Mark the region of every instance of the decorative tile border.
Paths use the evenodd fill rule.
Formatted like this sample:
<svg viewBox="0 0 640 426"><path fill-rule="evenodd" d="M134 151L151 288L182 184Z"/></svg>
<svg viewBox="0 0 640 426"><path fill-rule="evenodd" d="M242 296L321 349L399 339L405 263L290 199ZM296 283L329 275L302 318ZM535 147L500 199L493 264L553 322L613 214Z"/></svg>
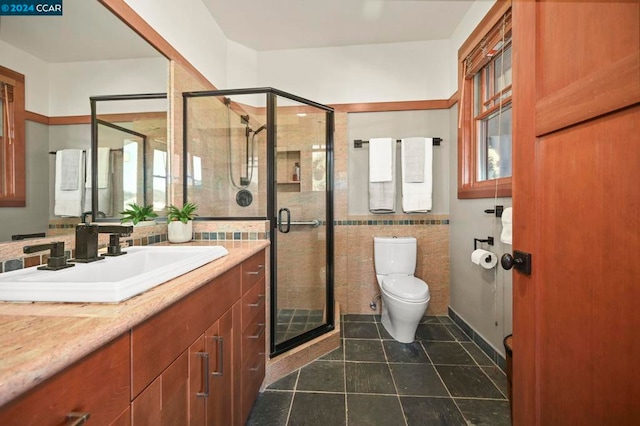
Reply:
<svg viewBox="0 0 640 426"><path fill-rule="evenodd" d="M506 362L504 357L499 353L481 336L459 316L448 306L448 312L449 316L480 348L502 371L506 373Z"/></svg>
<svg viewBox="0 0 640 426"><path fill-rule="evenodd" d="M449 219L417 219L415 220L340 220L334 221L334 225L339 226L388 226L423 225L449 225Z"/></svg>
<svg viewBox="0 0 640 426"><path fill-rule="evenodd" d="M228 241L233 240L240 241L261 240L270 239L270 232L245 232L240 230L238 231L234 231L218 232L214 231L206 232L194 232L194 240L199 241Z"/></svg>

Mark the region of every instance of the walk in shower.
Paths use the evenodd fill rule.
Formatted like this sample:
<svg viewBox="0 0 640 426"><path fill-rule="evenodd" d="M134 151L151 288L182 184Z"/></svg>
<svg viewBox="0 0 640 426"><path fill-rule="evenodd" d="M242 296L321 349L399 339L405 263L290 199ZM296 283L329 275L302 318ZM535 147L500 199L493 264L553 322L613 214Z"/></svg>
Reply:
<svg viewBox="0 0 640 426"><path fill-rule="evenodd" d="M266 223L266 233L271 242L270 252L271 272L270 353L275 356L314 338L334 328L333 268L333 141L334 117L332 108L273 88L247 89L192 92L183 93L183 140L184 202L198 203L200 219L246 223L246 230Z"/></svg>

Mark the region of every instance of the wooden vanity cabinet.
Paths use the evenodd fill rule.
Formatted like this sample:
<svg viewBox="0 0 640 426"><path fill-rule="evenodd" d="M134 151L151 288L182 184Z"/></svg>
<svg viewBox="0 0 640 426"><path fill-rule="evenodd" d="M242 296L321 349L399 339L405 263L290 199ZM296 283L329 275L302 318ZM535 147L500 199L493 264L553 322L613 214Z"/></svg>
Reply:
<svg viewBox="0 0 640 426"><path fill-rule="evenodd" d="M265 276L265 253L261 252L253 256L242 264L242 284L243 294L242 298L241 343L241 355L240 359L241 369L240 375L241 387L241 420L240 424L245 424L257 396L265 375L266 351L265 341L266 329L265 313L266 299Z"/></svg>
<svg viewBox="0 0 640 426"><path fill-rule="evenodd" d="M57 426L69 423L67 416L71 413L89 413L87 424L123 426L131 424L128 412L130 401L130 356L129 335L127 334L111 342L29 392L4 406L0 411L0 426L23 426L27 425L42 426Z"/></svg>
<svg viewBox="0 0 640 426"><path fill-rule="evenodd" d="M89 412L88 425L135 426L217 425L221 426L244 425L264 377L265 353L265 250L236 266L135 327L119 338L103 347L33 390L0 408L0 426L21 425L56 426L68 423L66 417L69 412Z"/></svg>
<svg viewBox="0 0 640 426"><path fill-rule="evenodd" d="M264 336L265 318L264 271L265 251L257 254L132 330L132 425L217 425L221 426L244 425L264 377Z"/></svg>

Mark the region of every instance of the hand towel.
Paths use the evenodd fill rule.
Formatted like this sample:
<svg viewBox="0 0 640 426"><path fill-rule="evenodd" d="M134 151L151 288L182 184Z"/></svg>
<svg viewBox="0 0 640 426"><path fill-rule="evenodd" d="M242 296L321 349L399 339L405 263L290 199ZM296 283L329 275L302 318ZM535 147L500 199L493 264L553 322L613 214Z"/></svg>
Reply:
<svg viewBox="0 0 640 426"><path fill-rule="evenodd" d="M402 140L401 146L402 152L402 204L403 212L408 213L425 213L432 209L432 198L433 178L432 174L433 164L433 143L432 138L408 138ZM422 182L411 182L407 180L405 158L406 142L409 139L421 139L424 146L424 158L423 177Z"/></svg>
<svg viewBox="0 0 640 426"><path fill-rule="evenodd" d="M111 150L107 147L99 147L98 150L98 188L107 188L109 182L110 166L110 156ZM92 150L88 149L86 152L86 175L85 188L92 188L92 162L91 160Z"/></svg>
<svg viewBox="0 0 640 426"><path fill-rule="evenodd" d="M58 216L63 216L80 217L82 213L82 204L84 193L84 160L82 154L82 150L58 150L56 157L54 192L54 214ZM77 172L72 173L76 178L75 190L63 190L62 185L63 181L69 179L69 175L65 170L65 164L68 160L63 157L74 158L78 159L77 165L74 163L73 168L77 169ZM67 173L67 178L62 178ZM75 151L74 153L66 152L68 151Z"/></svg>
<svg viewBox="0 0 640 426"><path fill-rule="evenodd" d="M425 138L414 137L405 139L402 140L403 167L405 170L405 181L408 183L420 183L424 182L425 150Z"/></svg>
<svg viewBox="0 0 640 426"><path fill-rule="evenodd" d="M112 187L113 161L111 160L112 154L111 149L100 147L98 150L98 211L104 212L107 217L112 216L113 212L113 194ZM87 169L85 186L86 190L84 200L84 211L91 211L92 207L91 160L91 150L86 150L86 164Z"/></svg>
<svg viewBox="0 0 640 426"><path fill-rule="evenodd" d="M369 182L369 208L372 213L379 214L395 213L396 185L395 177L396 169L395 165L396 161L396 150L394 145L392 145L393 149L390 154L391 164L391 180L386 182Z"/></svg>
<svg viewBox="0 0 640 426"><path fill-rule="evenodd" d="M393 175L392 171L393 167L392 162L392 156L395 151L395 141L391 138L372 138L369 142L369 182L388 182L393 179Z"/></svg>
<svg viewBox="0 0 640 426"><path fill-rule="evenodd" d="M512 207L508 207L503 210L501 219L502 223L502 230L500 238L501 242L508 244L512 244Z"/></svg>
<svg viewBox="0 0 640 426"><path fill-rule="evenodd" d="M82 150L74 149L65 149L57 152L56 157L56 166L61 172L59 189L62 191L74 191L78 190L78 186L81 178L80 169L82 158Z"/></svg>

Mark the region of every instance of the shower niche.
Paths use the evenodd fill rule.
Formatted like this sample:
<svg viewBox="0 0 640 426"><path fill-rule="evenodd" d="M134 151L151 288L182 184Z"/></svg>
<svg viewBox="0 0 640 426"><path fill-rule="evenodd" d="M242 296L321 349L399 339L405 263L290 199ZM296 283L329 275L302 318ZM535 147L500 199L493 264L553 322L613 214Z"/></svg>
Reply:
<svg viewBox="0 0 640 426"><path fill-rule="evenodd" d="M198 203L200 216L196 220L246 222L267 221L270 243L270 356L275 356L334 329L333 264L333 143L334 113L332 108L273 88L183 92L184 121L183 134L183 202Z"/></svg>
<svg viewBox="0 0 640 426"><path fill-rule="evenodd" d="M300 186L302 180L300 150L289 150L284 148L282 149L278 149L276 163L277 161L277 171L278 169L277 183L279 190L291 192L300 192ZM294 172L298 166L298 173Z"/></svg>

